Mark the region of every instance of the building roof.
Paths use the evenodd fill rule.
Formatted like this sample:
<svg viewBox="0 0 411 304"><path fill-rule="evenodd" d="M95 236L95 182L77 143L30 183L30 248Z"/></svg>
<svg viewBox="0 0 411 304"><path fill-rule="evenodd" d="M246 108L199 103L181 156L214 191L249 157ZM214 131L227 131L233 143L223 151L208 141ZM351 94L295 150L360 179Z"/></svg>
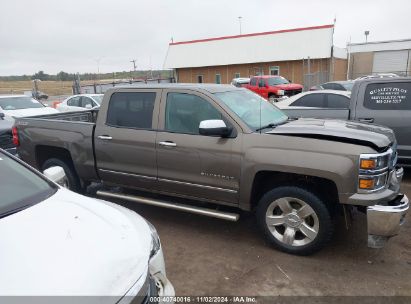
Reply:
<svg viewBox="0 0 411 304"><path fill-rule="evenodd" d="M264 62L306 59L329 58L331 54L332 38L334 25L317 26L291 29L231 36L220 37L170 43L164 65L165 68L176 68L212 66Z"/></svg>
<svg viewBox="0 0 411 304"><path fill-rule="evenodd" d="M411 49L411 39L400 39L402 40L397 40L377 41L373 42L353 43L349 43L347 46L349 53L366 52L384 51L397 50L402 50Z"/></svg>

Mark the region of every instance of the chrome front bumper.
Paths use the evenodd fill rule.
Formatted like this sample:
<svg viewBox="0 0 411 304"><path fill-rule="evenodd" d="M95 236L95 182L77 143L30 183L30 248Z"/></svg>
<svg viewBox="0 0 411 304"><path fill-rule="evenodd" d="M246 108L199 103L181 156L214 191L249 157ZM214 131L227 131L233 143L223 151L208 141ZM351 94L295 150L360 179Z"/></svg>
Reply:
<svg viewBox="0 0 411 304"><path fill-rule="evenodd" d="M386 205L376 205L367 207L368 244L368 247L373 248L382 248L390 237L397 235L400 231L400 227L405 221L405 217L409 208L409 201L407 196L400 193L397 197Z"/></svg>

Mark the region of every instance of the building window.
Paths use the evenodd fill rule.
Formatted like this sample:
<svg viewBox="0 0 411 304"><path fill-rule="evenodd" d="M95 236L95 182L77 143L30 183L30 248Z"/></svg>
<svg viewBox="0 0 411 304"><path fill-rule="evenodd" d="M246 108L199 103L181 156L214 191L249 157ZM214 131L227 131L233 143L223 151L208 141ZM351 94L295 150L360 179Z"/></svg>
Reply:
<svg viewBox="0 0 411 304"><path fill-rule="evenodd" d="M217 84L221 84L221 74L216 74L215 77L215 83Z"/></svg>
<svg viewBox="0 0 411 304"><path fill-rule="evenodd" d="M235 73L234 78L240 78L240 73Z"/></svg>
<svg viewBox="0 0 411 304"><path fill-rule="evenodd" d="M199 83L203 83L203 75L198 75L197 78L197 82Z"/></svg>
<svg viewBox="0 0 411 304"><path fill-rule="evenodd" d="M278 66L271 66L270 65L269 70L270 75L276 76L280 75L280 67Z"/></svg>

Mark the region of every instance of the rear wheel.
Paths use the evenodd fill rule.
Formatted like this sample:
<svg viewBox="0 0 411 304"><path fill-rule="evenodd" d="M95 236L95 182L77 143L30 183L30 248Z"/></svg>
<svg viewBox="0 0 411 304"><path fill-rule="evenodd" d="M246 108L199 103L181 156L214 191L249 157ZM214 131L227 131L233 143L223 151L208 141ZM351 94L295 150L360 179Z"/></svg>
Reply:
<svg viewBox="0 0 411 304"><path fill-rule="evenodd" d="M257 219L260 227L264 234L273 245L284 252L301 255L307 255L315 252L321 249L331 238L333 231L333 225L330 213L324 202L319 197L307 190L301 188L289 186L284 186L272 190L268 192L262 197L257 208Z"/></svg>
<svg viewBox="0 0 411 304"><path fill-rule="evenodd" d="M78 192L82 192L82 188L81 185L80 180L73 166L69 161L56 158L52 158L45 161L42 167L42 171L43 171L51 167L53 167L57 166L62 167L66 174L65 187L73 191Z"/></svg>

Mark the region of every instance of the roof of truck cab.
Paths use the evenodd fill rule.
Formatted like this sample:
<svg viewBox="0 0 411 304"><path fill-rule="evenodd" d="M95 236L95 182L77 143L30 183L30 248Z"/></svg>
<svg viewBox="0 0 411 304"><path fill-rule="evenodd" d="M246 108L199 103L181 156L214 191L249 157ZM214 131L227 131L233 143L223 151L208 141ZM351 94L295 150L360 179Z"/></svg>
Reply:
<svg viewBox="0 0 411 304"><path fill-rule="evenodd" d="M159 84L144 84L132 86L127 86L123 87L119 86L114 88L109 89L107 92L114 91L120 91L140 89L189 89L199 91L206 91L210 93L222 92L229 91L238 90L242 90L242 88L238 88L234 86L230 85L220 84L209 84L177 83L179 84L173 83L161 83Z"/></svg>

